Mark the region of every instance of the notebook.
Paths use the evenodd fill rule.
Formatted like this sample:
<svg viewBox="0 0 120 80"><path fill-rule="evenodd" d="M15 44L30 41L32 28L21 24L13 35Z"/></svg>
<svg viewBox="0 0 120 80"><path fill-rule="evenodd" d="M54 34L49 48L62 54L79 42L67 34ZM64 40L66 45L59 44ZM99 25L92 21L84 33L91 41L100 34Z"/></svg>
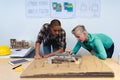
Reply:
<svg viewBox="0 0 120 80"><path fill-rule="evenodd" d="M24 59L19 59L17 60L13 60L8 62L13 65L19 64L24 62L28 62L30 60Z"/></svg>
<svg viewBox="0 0 120 80"><path fill-rule="evenodd" d="M12 50L12 54L10 56L11 58L16 57L24 57L28 55L29 53L30 55L30 51L31 53L34 49L34 47L31 47L27 49L18 49L20 50L16 49L12 49L11 52Z"/></svg>

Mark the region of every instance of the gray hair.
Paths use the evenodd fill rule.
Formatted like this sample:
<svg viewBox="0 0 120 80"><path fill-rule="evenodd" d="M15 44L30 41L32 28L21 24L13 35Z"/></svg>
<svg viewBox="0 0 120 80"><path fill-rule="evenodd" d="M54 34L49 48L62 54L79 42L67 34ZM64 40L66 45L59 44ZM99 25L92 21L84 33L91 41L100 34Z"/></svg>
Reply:
<svg viewBox="0 0 120 80"><path fill-rule="evenodd" d="M74 29L73 27L72 34L74 34L79 31L82 33L83 32L87 32L87 30L86 30L84 25L77 25Z"/></svg>

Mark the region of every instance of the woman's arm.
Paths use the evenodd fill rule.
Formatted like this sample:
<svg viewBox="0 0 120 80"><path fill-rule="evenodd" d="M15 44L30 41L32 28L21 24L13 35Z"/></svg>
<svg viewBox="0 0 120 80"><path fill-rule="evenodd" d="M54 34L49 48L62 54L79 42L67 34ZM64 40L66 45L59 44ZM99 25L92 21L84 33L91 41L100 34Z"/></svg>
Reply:
<svg viewBox="0 0 120 80"><path fill-rule="evenodd" d="M103 45L102 41L99 39L97 39L94 41L96 49L97 53L96 51L93 55L101 59L105 60L107 58L107 54Z"/></svg>

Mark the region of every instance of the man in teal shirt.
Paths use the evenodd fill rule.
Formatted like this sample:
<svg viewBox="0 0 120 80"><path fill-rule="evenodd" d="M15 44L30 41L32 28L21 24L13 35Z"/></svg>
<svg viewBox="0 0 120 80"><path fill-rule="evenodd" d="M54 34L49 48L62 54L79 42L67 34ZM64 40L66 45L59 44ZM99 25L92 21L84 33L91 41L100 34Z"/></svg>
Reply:
<svg viewBox="0 0 120 80"><path fill-rule="evenodd" d="M111 38L107 36L104 34L91 34L87 32L84 26L85 25L79 25L75 27L72 31L72 32L74 35L78 40L77 44L75 46L71 52L72 54L76 54L82 46L84 48L91 52L91 54L99 58L100 59L105 60L107 58L111 58L114 50L114 44Z"/></svg>

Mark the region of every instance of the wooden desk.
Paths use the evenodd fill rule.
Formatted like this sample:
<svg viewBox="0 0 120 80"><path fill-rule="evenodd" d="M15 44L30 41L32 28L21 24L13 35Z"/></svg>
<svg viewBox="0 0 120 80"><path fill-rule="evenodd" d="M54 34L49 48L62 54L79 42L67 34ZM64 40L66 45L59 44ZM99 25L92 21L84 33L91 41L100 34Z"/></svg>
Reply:
<svg viewBox="0 0 120 80"><path fill-rule="evenodd" d="M22 72L16 72L13 70L12 69L14 66L11 65L7 62L12 59L7 58L3 58L1 59L0 60L0 80L68 80L68 78L48 78L50 79L46 78L40 78L42 79L38 78L20 78L20 76ZM114 78L69 78L69 80L120 80L120 66L117 62L117 60L113 59L109 59L102 61L109 66L114 72L115 76ZM22 66L24 69L31 63L33 59L29 59L31 60L31 62L23 63Z"/></svg>

